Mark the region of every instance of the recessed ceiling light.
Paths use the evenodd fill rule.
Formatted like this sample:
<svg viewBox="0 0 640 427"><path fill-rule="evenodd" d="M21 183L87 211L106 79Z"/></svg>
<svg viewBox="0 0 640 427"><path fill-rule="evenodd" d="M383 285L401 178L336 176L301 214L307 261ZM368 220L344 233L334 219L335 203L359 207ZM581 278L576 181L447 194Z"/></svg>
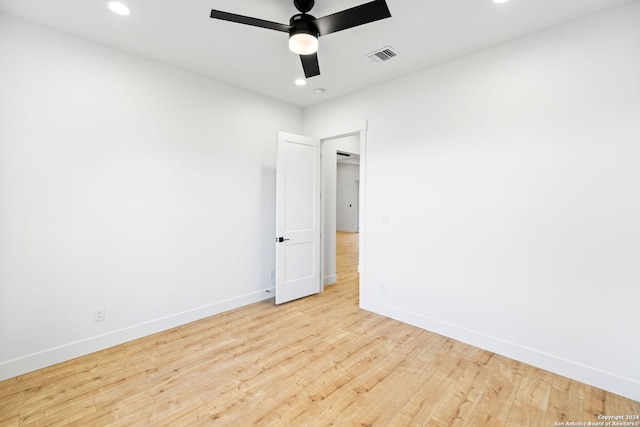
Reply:
<svg viewBox="0 0 640 427"><path fill-rule="evenodd" d="M107 7L113 12L117 14L125 16L130 14L130 9L124 4L118 1L108 0L106 3Z"/></svg>
<svg viewBox="0 0 640 427"><path fill-rule="evenodd" d="M301 78L297 78L294 83L298 86L302 86L306 85L306 80Z"/></svg>

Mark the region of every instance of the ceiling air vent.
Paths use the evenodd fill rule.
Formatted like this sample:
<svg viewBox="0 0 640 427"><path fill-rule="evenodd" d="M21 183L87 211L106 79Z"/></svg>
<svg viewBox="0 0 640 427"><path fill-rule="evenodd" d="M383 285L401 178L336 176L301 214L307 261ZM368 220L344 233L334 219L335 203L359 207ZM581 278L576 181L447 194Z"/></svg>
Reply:
<svg viewBox="0 0 640 427"><path fill-rule="evenodd" d="M367 54L367 57L374 62L378 63L387 61L396 57L397 54L390 45L385 47L371 53Z"/></svg>

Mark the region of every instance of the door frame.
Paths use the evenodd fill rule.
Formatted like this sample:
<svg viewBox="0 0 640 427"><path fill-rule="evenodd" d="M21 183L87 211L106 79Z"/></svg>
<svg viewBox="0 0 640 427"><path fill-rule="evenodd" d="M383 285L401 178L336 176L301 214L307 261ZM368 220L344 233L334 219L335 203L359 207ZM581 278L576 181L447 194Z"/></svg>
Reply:
<svg viewBox="0 0 640 427"><path fill-rule="evenodd" d="M360 177L355 181L356 189L356 232L360 233L360 181Z"/></svg>
<svg viewBox="0 0 640 427"><path fill-rule="evenodd" d="M365 272L366 248L365 244L366 240L366 220L365 216L366 208L366 141L368 124L366 119L359 122L321 132L320 140L322 148L325 141L355 135L359 135L360 153L360 160L358 206L359 240L359 253L358 272L360 273L359 288L359 306L365 299ZM325 201L324 196L321 200L321 235L320 242L321 246L320 255L320 276L321 274L320 292L324 291L325 264L324 263L326 255L326 224L324 212ZM323 171L326 159L321 158L321 168ZM337 256L334 251L333 256Z"/></svg>

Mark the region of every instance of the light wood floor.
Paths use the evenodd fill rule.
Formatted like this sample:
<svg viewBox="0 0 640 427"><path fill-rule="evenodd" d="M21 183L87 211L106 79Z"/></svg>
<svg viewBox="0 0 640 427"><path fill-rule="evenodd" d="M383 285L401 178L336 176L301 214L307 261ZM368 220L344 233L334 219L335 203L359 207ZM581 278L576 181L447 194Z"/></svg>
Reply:
<svg viewBox="0 0 640 427"><path fill-rule="evenodd" d="M191 426L328 426L553 426L556 421L597 421L597 415L640 414L640 403L624 398L378 315L358 310L357 234L338 233L338 268L339 284L327 287L325 293L276 307L272 301L258 303L70 361L0 383L0 426L36 425Z"/></svg>

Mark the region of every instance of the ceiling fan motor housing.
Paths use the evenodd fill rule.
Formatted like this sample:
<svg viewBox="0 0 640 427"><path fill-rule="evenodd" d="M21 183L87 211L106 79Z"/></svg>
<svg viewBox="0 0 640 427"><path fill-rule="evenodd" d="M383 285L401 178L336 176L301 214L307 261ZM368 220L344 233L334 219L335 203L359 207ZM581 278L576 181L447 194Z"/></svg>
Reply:
<svg viewBox="0 0 640 427"><path fill-rule="evenodd" d="M318 30L314 22L316 18L314 16L304 13L298 14L291 17L290 22L291 29L290 32L290 37L296 34L304 33L312 35L317 38L319 34Z"/></svg>

